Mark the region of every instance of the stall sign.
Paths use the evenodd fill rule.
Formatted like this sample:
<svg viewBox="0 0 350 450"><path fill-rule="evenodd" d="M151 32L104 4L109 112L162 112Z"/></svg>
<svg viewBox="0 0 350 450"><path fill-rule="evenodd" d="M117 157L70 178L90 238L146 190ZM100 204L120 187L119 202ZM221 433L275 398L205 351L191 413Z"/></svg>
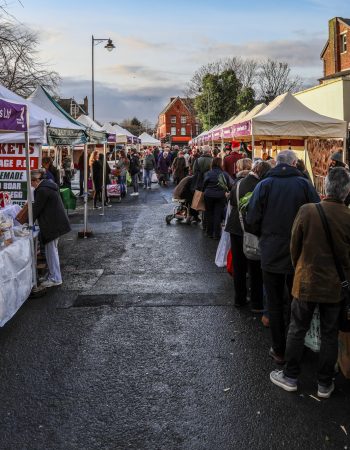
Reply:
<svg viewBox="0 0 350 450"><path fill-rule="evenodd" d="M247 121L232 125L232 135L235 136L243 136L250 135L251 133L251 121L249 120Z"/></svg>
<svg viewBox="0 0 350 450"><path fill-rule="evenodd" d="M25 155L25 145L20 143L12 144L0 144L0 191L5 191L10 193L13 203L22 205L26 202L27 194L26 160ZM30 144L30 165L32 170L39 168L39 154L40 144Z"/></svg>
<svg viewBox="0 0 350 450"><path fill-rule="evenodd" d="M9 102L0 98L0 130L3 131L23 131L23 132L27 130L26 105Z"/></svg>

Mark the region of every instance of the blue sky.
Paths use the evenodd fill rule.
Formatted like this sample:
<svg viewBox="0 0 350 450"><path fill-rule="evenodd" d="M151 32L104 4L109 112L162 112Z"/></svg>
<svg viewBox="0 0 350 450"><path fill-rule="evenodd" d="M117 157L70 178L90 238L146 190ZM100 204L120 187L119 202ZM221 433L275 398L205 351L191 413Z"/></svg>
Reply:
<svg viewBox="0 0 350 450"><path fill-rule="evenodd" d="M327 39L328 20L335 16L350 17L349 0L323 0L245 1L204 0L198 1L182 0L172 3L162 2L157 0L124 2L108 0L91 1L75 0L46 1L40 0L22 0L23 8L16 0L12 0L10 11L17 19L38 31L41 37L40 57L62 76L61 96L73 96L78 100L91 93L91 35L103 38L111 37L118 48L110 54L101 45L95 47L95 116L101 120L120 120L135 116L155 122L157 115L167 102L170 96L181 95L186 84L196 69L202 65L229 56L236 56L262 58L269 57L289 62L294 73L304 77L308 85L314 83L323 74L319 55Z"/></svg>

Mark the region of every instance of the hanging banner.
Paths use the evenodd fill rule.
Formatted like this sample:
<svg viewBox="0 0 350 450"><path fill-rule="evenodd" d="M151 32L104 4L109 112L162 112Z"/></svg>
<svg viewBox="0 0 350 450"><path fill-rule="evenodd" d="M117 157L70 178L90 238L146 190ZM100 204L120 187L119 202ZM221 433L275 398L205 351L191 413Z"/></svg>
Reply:
<svg viewBox="0 0 350 450"><path fill-rule="evenodd" d="M251 120L249 120L247 121L232 125L232 137L239 136L244 136L251 135Z"/></svg>
<svg viewBox="0 0 350 450"><path fill-rule="evenodd" d="M71 145L84 144L86 141L86 136L83 130L75 129L69 129L57 128L49 126L47 127L48 143L50 146L65 145Z"/></svg>
<svg viewBox="0 0 350 450"><path fill-rule="evenodd" d="M27 182L26 169L25 146L24 144L17 143L15 144L0 144L0 191L9 192L11 196L13 203L18 204L22 206L26 201L27 195ZM40 144L30 144L30 164L32 170L39 168L39 160Z"/></svg>
<svg viewBox="0 0 350 450"><path fill-rule="evenodd" d="M0 131L6 131L23 132L27 131L26 105L21 104L13 103L0 99Z"/></svg>

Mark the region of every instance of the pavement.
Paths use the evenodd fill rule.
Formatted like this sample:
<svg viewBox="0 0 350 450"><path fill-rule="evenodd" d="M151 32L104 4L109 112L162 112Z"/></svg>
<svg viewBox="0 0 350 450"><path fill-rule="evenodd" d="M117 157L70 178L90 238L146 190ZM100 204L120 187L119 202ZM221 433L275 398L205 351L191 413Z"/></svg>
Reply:
<svg viewBox="0 0 350 450"><path fill-rule="evenodd" d="M62 238L59 245L64 285L50 289L45 297L29 299L11 321L0 329L0 426L1 433L0 448L6 450L81 450L220 450L243 449L350 449L350 383L340 375L336 380L337 388L330 400L317 401L315 375L318 356L307 349L298 393L288 393L271 384L268 373L276 367L267 355L270 343L269 332L248 309L236 310L233 306L232 277L214 264L217 242L205 237L200 226L177 223L166 225L164 217L172 211L171 189L153 187L151 191L142 191L139 197L129 197L107 209L102 218L99 210L90 211L90 226L94 233L90 239L77 239L77 231L82 228L83 212L81 203L70 215L73 231Z"/></svg>

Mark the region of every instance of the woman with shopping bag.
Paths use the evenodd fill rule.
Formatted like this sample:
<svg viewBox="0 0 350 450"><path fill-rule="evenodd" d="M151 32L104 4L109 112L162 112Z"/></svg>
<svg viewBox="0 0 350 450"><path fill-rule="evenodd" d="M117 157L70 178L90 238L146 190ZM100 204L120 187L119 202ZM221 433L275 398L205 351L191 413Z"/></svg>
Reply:
<svg viewBox="0 0 350 450"><path fill-rule="evenodd" d="M232 209L225 229L231 236L231 244L233 263L234 278L235 298L235 306L239 307L247 304L247 272L250 276L251 292L251 306L252 312L263 312L263 285L260 261L254 261L247 258L243 250L243 231L239 216L239 205L237 200L241 199L248 193L253 191L255 187L271 168L269 163L263 161L257 162L252 170L252 161L247 158L237 161L237 166L240 170L237 174L236 182L231 191L230 196L230 202Z"/></svg>

